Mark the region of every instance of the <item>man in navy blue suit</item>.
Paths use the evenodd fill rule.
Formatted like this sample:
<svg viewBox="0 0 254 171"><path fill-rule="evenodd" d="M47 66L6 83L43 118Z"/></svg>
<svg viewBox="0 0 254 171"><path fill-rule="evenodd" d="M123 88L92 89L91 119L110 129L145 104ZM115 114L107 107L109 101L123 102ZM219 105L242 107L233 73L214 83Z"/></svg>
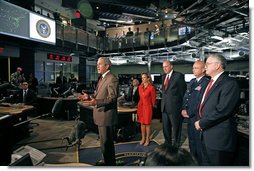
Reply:
<svg viewBox="0 0 254 171"><path fill-rule="evenodd" d="M199 115L200 119L195 122L195 128L200 131L200 134L202 146L202 165L211 166L228 166L233 165L233 158L237 143L237 127L236 123L234 119L235 111L239 99L240 93L239 86L235 79L228 76L224 71L226 67L226 59L222 55L216 54L210 54L206 62L206 74L211 76L211 80L207 86L202 98L201 102L199 106Z"/></svg>
<svg viewBox="0 0 254 171"><path fill-rule="evenodd" d="M181 115L181 111L183 99L184 94L186 90L186 84L184 79L184 75L182 73L174 71L173 68L173 64L169 61L167 60L163 62L163 68L165 75L163 75L162 80L163 80L162 85L162 97L161 104L163 132L165 140L165 144L172 145L178 147L180 146L181 134L182 124L183 118Z"/></svg>
<svg viewBox="0 0 254 171"><path fill-rule="evenodd" d="M193 66L192 70L195 77L189 83L183 99L183 104L181 113L183 117L187 119L188 125L188 134L189 146L191 154L196 158L199 163L201 163L201 157L200 144L201 144L199 136L199 131L196 130L194 124L198 119L198 110L197 106L199 105L200 97L203 93L209 81L209 80L205 75L205 64L203 61L197 60L193 65Z"/></svg>

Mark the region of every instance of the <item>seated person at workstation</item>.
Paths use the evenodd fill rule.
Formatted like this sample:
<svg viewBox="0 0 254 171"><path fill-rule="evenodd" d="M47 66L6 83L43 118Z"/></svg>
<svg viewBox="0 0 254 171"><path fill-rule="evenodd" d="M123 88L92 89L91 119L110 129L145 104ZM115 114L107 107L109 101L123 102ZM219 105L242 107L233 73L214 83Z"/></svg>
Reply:
<svg viewBox="0 0 254 171"><path fill-rule="evenodd" d="M67 83L67 79L64 75L63 77L63 72L61 71L60 70L59 75L56 79L56 84L61 85L66 84Z"/></svg>
<svg viewBox="0 0 254 171"><path fill-rule="evenodd" d="M70 77L68 82L71 83L77 83L78 81L76 77L75 78L74 74L70 74Z"/></svg>
<svg viewBox="0 0 254 171"><path fill-rule="evenodd" d="M136 104L137 104L140 98L139 95L138 91L139 81L138 79L133 79L132 84L132 85L133 86L129 87L127 95L125 99L127 100L125 101L130 101L135 103Z"/></svg>
<svg viewBox="0 0 254 171"><path fill-rule="evenodd" d="M73 89L76 91L77 87L78 80L77 79L74 75L75 74L70 74L70 78L69 78L68 82L72 88Z"/></svg>
<svg viewBox="0 0 254 171"><path fill-rule="evenodd" d="M29 85L27 81L23 81L22 85L22 89L19 94L19 98L17 99L19 103L24 103L26 105L32 105L34 106L36 102L37 97L36 96L35 92L31 89L28 88Z"/></svg>
<svg viewBox="0 0 254 171"><path fill-rule="evenodd" d="M29 76L28 81L29 85L29 89L31 89L35 92L37 92L38 80L33 74L34 73L30 73Z"/></svg>
<svg viewBox="0 0 254 171"><path fill-rule="evenodd" d="M67 96L67 93L70 92L71 88L72 87L67 84L67 79L64 75L63 77L63 72L61 71L60 70L59 75L56 79L56 84L51 86L51 96L54 97Z"/></svg>

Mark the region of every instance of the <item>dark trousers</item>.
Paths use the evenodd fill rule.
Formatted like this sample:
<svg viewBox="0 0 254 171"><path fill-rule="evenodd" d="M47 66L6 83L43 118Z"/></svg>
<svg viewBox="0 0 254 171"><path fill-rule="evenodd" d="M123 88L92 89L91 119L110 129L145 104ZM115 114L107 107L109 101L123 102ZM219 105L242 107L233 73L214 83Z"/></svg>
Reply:
<svg viewBox="0 0 254 171"><path fill-rule="evenodd" d="M202 139L202 135L201 133L202 152L202 164L200 165L207 166L233 166L234 158L234 154L233 152L223 151L216 150L206 147L204 141Z"/></svg>
<svg viewBox="0 0 254 171"><path fill-rule="evenodd" d="M98 127L99 134L100 138L100 142L101 150L103 155L104 161L106 166L114 166L116 165L115 156L115 151L113 139L113 128L111 126L108 126L104 127Z"/></svg>
<svg viewBox="0 0 254 171"><path fill-rule="evenodd" d="M200 165L201 163L202 156L201 153L201 148L200 150L201 145L200 132L195 129L195 125L194 124L196 120L197 120L195 116L191 118L190 118L187 120L188 124L188 134L189 144L190 152L197 160Z"/></svg>
<svg viewBox="0 0 254 171"><path fill-rule="evenodd" d="M182 124L182 120L183 120L180 113L178 114L170 114L163 112L162 114L162 118L163 132L165 140L165 144L172 145L177 146L175 147L180 147L181 136Z"/></svg>

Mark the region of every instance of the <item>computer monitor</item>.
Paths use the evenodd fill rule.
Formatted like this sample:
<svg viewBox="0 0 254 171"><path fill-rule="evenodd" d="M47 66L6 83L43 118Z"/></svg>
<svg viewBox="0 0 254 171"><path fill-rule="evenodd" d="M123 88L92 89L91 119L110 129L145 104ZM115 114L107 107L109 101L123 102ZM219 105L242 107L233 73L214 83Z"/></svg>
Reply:
<svg viewBox="0 0 254 171"><path fill-rule="evenodd" d="M195 78L195 75L193 74L184 74L185 80L185 82L190 82L191 79Z"/></svg>
<svg viewBox="0 0 254 171"><path fill-rule="evenodd" d="M153 82L153 84L161 84L162 79L161 81L161 75L159 74L151 74L151 78Z"/></svg>

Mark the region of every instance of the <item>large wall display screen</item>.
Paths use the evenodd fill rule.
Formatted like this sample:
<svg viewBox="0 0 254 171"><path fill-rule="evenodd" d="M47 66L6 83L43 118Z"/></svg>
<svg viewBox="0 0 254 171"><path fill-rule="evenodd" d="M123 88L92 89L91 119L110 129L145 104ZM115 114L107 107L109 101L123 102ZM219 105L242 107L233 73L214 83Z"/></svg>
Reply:
<svg viewBox="0 0 254 171"><path fill-rule="evenodd" d="M27 38L29 37L29 31L28 27L29 23L29 13L28 11L17 6L11 4L4 1L0 0L0 33L3 34L14 36L16 37Z"/></svg>
<svg viewBox="0 0 254 171"><path fill-rule="evenodd" d="M0 34L10 35L11 36L18 37L31 40L38 41L46 43L55 44L56 42L56 26L55 21L46 17L30 12L27 10L12 4L5 1L0 0Z"/></svg>
<svg viewBox="0 0 254 171"><path fill-rule="evenodd" d="M30 38L33 39L39 40L52 43L55 44L56 42L56 34L55 21L49 19L45 17L39 16L32 13L30 13L30 25L29 23L30 29Z"/></svg>

